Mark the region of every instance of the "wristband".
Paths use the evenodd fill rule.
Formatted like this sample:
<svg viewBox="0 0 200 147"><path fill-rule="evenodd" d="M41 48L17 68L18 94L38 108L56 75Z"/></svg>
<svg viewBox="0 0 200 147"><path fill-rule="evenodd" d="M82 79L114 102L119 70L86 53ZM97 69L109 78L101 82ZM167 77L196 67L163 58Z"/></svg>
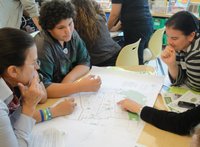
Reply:
<svg viewBox="0 0 200 147"><path fill-rule="evenodd" d="M50 108L46 108L46 111L48 119L49 120L53 119L52 118L52 114L50 110Z"/></svg>
<svg viewBox="0 0 200 147"><path fill-rule="evenodd" d="M41 117L41 122L45 121L44 120L44 114L42 110L39 110Z"/></svg>
<svg viewBox="0 0 200 147"><path fill-rule="evenodd" d="M46 109L41 110L43 111L44 115L44 119L45 121L48 120L48 117Z"/></svg>

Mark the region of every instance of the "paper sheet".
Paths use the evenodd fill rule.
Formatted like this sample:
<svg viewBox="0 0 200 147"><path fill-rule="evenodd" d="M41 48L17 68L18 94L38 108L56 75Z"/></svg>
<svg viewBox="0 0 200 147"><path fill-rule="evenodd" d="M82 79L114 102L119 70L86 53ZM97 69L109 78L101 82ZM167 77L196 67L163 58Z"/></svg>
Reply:
<svg viewBox="0 0 200 147"><path fill-rule="evenodd" d="M141 132L144 126L144 122L140 120L131 118L128 112L122 110L116 103L125 97L128 97L144 105L154 106L153 105L162 86L165 78L159 76L145 75L128 72L120 70L115 70L108 68L93 67L90 73L96 75L100 76L102 80L102 86L98 92L81 93L72 95L75 99L77 106L74 112L70 115L53 119L50 121L41 123L36 125L33 131L32 143L32 147L36 147L35 142L41 142L40 147L44 144L44 147L54 147L50 144L57 142L56 146L61 147L81 147L112 147L110 146L119 147L125 146L128 147L134 147ZM51 133L55 131L58 136L49 135L47 132ZM37 136L42 137L39 141Z"/></svg>

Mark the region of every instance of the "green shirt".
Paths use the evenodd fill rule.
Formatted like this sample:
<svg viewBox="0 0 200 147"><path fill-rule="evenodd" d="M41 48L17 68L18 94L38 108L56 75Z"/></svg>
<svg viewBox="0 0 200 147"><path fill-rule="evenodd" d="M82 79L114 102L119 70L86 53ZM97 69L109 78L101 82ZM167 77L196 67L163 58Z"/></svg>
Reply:
<svg viewBox="0 0 200 147"><path fill-rule="evenodd" d="M64 49L58 41L51 36L48 32L42 31L35 36L35 40L38 51L38 57L41 62L40 71L44 77L43 80L45 87L49 86L52 83L60 83L63 79L75 66L79 65L83 65L90 66L90 58L84 43L81 39L76 31L73 32L72 37L70 41L64 43Z"/></svg>

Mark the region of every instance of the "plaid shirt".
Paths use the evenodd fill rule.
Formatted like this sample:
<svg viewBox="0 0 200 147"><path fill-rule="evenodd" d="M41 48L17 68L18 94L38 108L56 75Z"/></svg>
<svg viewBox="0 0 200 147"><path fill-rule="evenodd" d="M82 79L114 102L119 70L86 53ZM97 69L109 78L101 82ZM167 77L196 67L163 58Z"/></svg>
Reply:
<svg viewBox="0 0 200 147"><path fill-rule="evenodd" d="M52 83L60 83L65 76L76 66L79 65L83 65L90 66L90 58L84 43L81 39L76 31L73 32L72 37L70 41L64 43L64 48L62 47L60 43L56 40L47 32L43 31L36 35L35 39L38 50L38 57L41 62L40 71L43 75L44 76L43 80L45 87L49 86Z"/></svg>

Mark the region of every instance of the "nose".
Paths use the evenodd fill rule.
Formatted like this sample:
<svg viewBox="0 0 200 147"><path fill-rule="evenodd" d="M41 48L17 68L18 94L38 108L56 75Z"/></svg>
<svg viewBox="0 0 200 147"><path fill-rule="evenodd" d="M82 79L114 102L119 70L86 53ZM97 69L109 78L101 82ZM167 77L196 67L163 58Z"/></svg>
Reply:
<svg viewBox="0 0 200 147"><path fill-rule="evenodd" d="M169 38L171 37L167 37L167 44L171 45L173 43L172 39Z"/></svg>
<svg viewBox="0 0 200 147"><path fill-rule="evenodd" d="M65 28L65 34L70 34L71 30L70 32L70 27L69 26Z"/></svg>

